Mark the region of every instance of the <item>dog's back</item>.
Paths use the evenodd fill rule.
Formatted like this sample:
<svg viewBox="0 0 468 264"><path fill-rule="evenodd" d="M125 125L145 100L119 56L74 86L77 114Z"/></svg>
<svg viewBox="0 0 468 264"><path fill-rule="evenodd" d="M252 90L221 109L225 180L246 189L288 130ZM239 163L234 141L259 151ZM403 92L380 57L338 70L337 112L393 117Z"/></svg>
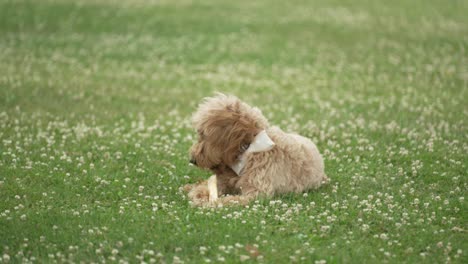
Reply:
<svg viewBox="0 0 468 264"><path fill-rule="evenodd" d="M286 133L277 127L272 127L267 130L268 135L275 143L275 147L271 150L267 152L252 154L248 163L254 165L246 167L254 179L250 179L251 183L255 184L258 189L269 195L291 192L302 192L310 189L319 187L323 181L327 180L324 170L324 164L323 159L314 143L309 139L299 135L290 133Z"/></svg>

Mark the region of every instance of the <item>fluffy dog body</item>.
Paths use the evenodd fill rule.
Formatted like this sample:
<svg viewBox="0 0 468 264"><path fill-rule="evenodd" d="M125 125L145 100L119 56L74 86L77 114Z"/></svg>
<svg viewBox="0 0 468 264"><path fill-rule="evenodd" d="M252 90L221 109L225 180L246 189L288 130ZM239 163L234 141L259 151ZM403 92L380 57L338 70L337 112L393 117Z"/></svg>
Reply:
<svg viewBox="0 0 468 264"><path fill-rule="evenodd" d="M215 173L218 180L218 187L219 195L229 194L232 196L222 197L213 204L208 201L208 193L206 181L196 185L185 186L190 198L195 205L223 205L231 202L245 204L259 195L272 196L276 194L292 192L301 192L318 187L328 179L325 173L323 159L314 143L308 139L296 134L286 133L277 127L270 127L268 122L259 109L251 107L235 97L220 94L214 97L205 98L193 117L193 124L199 135L199 140L191 149L192 162L202 168L210 169ZM251 144L257 134L264 130L271 139L275 145L272 149L264 152L244 153L245 149ZM238 175L231 170L243 153L246 161L245 166Z"/></svg>
<svg viewBox="0 0 468 264"><path fill-rule="evenodd" d="M276 145L272 150L265 152L253 153L249 153L247 157L247 165L241 175L242 180L247 181L249 184L254 186L256 191L271 196L277 194L291 192L302 192L309 189L318 187L325 178L323 160L315 144L306 138L296 134L285 133L279 127L273 127L266 130L268 135Z"/></svg>

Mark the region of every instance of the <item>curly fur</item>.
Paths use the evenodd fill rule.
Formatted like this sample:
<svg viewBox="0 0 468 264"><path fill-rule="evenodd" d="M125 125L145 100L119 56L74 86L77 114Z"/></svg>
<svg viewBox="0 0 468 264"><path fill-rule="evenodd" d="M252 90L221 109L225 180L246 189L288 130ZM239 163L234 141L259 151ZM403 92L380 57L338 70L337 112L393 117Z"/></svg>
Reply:
<svg viewBox="0 0 468 264"><path fill-rule="evenodd" d="M205 98L194 114L192 119L194 128L198 131L198 142L193 145L190 152L192 159L199 167L213 171L217 177L219 195L231 195L222 197L214 203L208 202L208 191L205 181L198 184L185 186L185 190L189 192L188 196L194 205L205 206L214 206L225 205L234 203L245 204L260 195L272 196L276 194L292 192L301 192L318 187L328 179L324 171L324 164L323 159L316 146L309 139L293 133L286 133L277 127L271 127L266 119L258 108L252 107L233 96L219 94L213 97ZM247 154L247 163L240 176L235 174L230 168L237 160L243 151L243 146L249 145L257 134L262 130L266 130L267 134L275 143L275 147L269 151Z"/></svg>

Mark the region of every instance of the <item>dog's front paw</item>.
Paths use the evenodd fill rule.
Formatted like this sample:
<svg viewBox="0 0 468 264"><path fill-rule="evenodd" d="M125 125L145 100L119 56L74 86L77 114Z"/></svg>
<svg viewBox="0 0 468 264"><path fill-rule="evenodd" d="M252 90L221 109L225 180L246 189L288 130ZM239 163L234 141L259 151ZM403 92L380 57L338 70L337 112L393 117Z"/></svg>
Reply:
<svg viewBox="0 0 468 264"><path fill-rule="evenodd" d="M179 187L179 190L183 191L187 193L188 193L197 185L195 184L187 184L181 187Z"/></svg>
<svg viewBox="0 0 468 264"><path fill-rule="evenodd" d="M206 181L205 184L200 184L192 187L189 191L188 196L191 201L192 201L192 205L197 206L205 206L209 204L209 192L207 184L206 185Z"/></svg>

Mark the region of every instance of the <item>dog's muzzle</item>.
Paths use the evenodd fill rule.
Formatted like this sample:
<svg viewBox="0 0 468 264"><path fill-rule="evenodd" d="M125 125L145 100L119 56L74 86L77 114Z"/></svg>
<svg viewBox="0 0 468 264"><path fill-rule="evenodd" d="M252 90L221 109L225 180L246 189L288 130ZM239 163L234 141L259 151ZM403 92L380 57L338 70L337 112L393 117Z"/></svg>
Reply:
<svg viewBox="0 0 468 264"><path fill-rule="evenodd" d="M197 163L195 159L193 158L191 158L190 161L191 164L196 165L197 165Z"/></svg>

